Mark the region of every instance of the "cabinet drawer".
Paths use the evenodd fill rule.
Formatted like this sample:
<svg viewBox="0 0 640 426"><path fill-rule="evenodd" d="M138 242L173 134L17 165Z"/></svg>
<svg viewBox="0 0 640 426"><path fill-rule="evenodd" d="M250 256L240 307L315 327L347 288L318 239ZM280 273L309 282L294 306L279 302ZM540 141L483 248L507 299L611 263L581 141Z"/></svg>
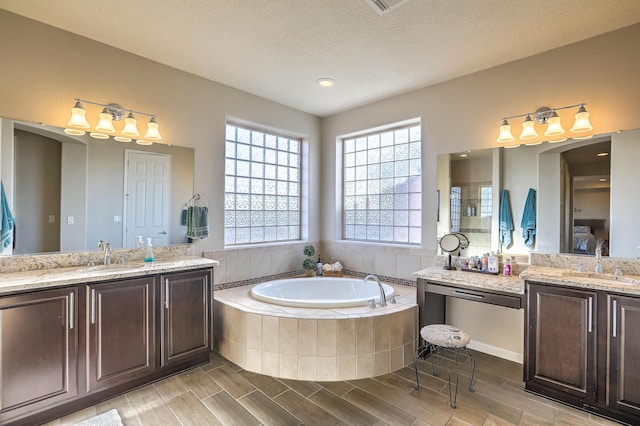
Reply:
<svg viewBox="0 0 640 426"><path fill-rule="evenodd" d="M522 308L522 296L518 295L506 295L453 287L438 284L428 283L425 286L425 292L433 293L464 299L513 308L518 309Z"/></svg>

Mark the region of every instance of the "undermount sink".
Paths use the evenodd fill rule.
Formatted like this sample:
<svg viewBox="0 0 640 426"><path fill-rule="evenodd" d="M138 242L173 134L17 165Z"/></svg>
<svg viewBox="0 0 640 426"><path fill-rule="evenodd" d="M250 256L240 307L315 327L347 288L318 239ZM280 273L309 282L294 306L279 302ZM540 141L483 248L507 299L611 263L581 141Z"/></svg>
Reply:
<svg viewBox="0 0 640 426"><path fill-rule="evenodd" d="M134 270L143 268L147 265L143 263L132 263L130 264L116 264L102 265L88 266L84 268L79 269L75 272L81 273L104 272L109 271L130 270Z"/></svg>
<svg viewBox="0 0 640 426"><path fill-rule="evenodd" d="M576 278L589 279L593 280L597 282L604 282L632 284L640 284L640 277L634 276L618 276L611 274L589 272L571 271L567 271L562 274L563 276Z"/></svg>

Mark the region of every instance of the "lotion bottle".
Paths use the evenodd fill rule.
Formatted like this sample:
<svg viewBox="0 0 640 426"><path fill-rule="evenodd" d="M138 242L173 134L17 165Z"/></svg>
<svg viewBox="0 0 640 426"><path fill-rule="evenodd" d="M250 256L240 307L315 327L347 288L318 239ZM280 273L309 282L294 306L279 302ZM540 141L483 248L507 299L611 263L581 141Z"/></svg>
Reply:
<svg viewBox="0 0 640 426"><path fill-rule="evenodd" d="M154 262L155 258L154 256L152 244L152 238L148 238L145 257L144 258L144 262Z"/></svg>
<svg viewBox="0 0 640 426"><path fill-rule="evenodd" d="M321 261L320 256L318 256L318 260L316 264L316 276L322 276L323 274L323 264Z"/></svg>

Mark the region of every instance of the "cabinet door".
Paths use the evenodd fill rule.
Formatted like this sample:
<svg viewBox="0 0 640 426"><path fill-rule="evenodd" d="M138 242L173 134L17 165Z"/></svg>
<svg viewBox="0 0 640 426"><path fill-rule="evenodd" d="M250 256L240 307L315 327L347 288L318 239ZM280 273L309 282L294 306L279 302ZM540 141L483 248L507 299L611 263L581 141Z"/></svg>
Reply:
<svg viewBox="0 0 640 426"><path fill-rule="evenodd" d="M610 390L609 405L614 409L640 416L640 298L620 296L609 296L609 305L611 310L610 345L611 352L609 370Z"/></svg>
<svg viewBox="0 0 640 426"><path fill-rule="evenodd" d="M529 284L528 293L527 336L527 359L526 376L527 388L531 384L538 386L537 391L548 389L566 395L572 395L586 402L594 402L596 398L597 373L596 368L596 306L596 293L587 291L559 288L545 285Z"/></svg>
<svg viewBox="0 0 640 426"><path fill-rule="evenodd" d="M143 278L95 284L87 286L87 318L88 342L86 350L87 364L87 390L92 391L120 384L150 373L155 370L154 277Z"/></svg>
<svg viewBox="0 0 640 426"><path fill-rule="evenodd" d="M34 411L73 397L77 395L77 353L78 343L77 320L77 288L62 288L0 298L0 330L1 336L0 357L0 390L0 423L30 411Z"/></svg>
<svg viewBox="0 0 640 426"><path fill-rule="evenodd" d="M162 275L162 307L161 311L162 337L161 347L163 367L209 351L210 337L210 319L211 299L210 292L211 270Z"/></svg>

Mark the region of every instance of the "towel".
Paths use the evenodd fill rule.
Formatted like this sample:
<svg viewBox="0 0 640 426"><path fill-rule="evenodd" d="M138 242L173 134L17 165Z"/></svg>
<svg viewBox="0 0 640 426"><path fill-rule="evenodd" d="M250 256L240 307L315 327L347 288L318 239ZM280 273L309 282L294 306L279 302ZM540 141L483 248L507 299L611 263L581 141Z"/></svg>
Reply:
<svg viewBox="0 0 640 426"><path fill-rule="evenodd" d="M5 193L3 183L0 181L0 251L4 250L12 244L15 221L9 208L8 202Z"/></svg>
<svg viewBox="0 0 640 426"><path fill-rule="evenodd" d="M187 214L187 227L186 236L190 238L196 238L203 239L209 236L208 207L204 206L189 206Z"/></svg>
<svg viewBox="0 0 640 426"><path fill-rule="evenodd" d="M535 241L536 227L536 190L530 187L525 204L521 224L524 240L526 247L532 247Z"/></svg>
<svg viewBox="0 0 640 426"><path fill-rule="evenodd" d="M509 201L508 191L505 189L503 189L501 195L500 207L499 226L499 232L500 240L502 244L503 248L508 248L512 245L513 241L512 239L513 223L511 211Z"/></svg>

